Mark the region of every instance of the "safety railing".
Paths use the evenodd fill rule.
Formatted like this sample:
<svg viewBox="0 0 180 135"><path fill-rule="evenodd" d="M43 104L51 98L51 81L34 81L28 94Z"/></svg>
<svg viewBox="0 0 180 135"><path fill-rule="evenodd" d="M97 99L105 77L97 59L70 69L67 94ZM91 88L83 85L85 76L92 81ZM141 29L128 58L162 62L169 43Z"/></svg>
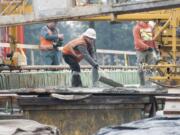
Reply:
<svg viewBox="0 0 180 135"><path fill-rule="evenodd" d="M134 64L130 63L129 59L133 59L133 62L136 61L136 53L132 51L125 51L111 50L101 49L97 49L97 57L98 61L100 64L101 65L109 65L126 66L134 66ZM17 44L17 47L23 48L28 50L29 52L30 50L30 55L28 55L30 60L30 65L35 65L35 56L34 51L38 51L40 53L39 49L39 45L22 44ZM0 43L0 48L7 48L9 47L9 43ZM62 63L65 64L63 60L62 59ZM82 64L84 64L83 62Z"/></svg>

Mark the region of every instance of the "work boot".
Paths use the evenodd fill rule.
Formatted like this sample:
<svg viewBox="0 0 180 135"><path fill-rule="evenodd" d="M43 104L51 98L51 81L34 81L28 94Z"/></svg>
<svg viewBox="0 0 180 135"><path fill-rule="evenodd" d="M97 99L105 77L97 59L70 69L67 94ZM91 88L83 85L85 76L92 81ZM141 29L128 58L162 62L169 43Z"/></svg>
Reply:
<svg viewBox="0 0 180 135"><path fill-rule="evenodd" d="M71 79L72 87L82 87L82 83L81 78L79 74L80 73L76 73L72 75L72 81Z"/></svg>
<svg viewBox="0 0 180 135"><path fill-rule="evenodd" d="M144 73L143 71L139 71L140 84L142 86L146 85L145 84L145 80Z"/></svg>
<svg viewBox="0 0 180 135"><path fill-rule="evenodd" d="M94 68L92 70L92 81L93 87L98 87L98 83L99 77L98 69Z"/></svg>

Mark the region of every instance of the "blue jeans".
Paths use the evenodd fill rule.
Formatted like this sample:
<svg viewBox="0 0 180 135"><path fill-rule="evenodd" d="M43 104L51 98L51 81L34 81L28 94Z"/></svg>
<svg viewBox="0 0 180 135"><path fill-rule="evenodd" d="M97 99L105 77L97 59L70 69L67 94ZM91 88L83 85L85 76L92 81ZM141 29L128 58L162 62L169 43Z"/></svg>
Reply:
<svg viewBox="0 0 180 135"><path fill-rule="evenodd" d="M41 51L41 56L42 60L41 58L41 64L44 65L60 65L60 61L61 53L57 50L50 50L48 51Z"/></svg>
<svg viewBox="0 0 180 135"><path fill-rule="evenodd" d="M136 51L137 58L137 62L139 69L138 67L138 72L140 80L140 84L141 86L145 85L146 81L145 83L145 76L148 77L147 73L146 76L142 68L141 69L141 65L146 63L146 64L150 65L155 64L157 58L156 57L154 54L154 50L152 51L141 51L143 52L139 51Z"/></svg>

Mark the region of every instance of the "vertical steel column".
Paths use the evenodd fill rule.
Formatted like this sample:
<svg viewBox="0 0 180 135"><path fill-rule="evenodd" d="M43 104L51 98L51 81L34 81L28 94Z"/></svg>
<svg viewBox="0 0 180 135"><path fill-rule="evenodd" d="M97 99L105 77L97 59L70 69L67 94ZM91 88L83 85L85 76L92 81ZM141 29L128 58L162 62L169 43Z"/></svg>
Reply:
<svg viewBox="0 0 180 135"><path fill-rule="evenodd" d="M176 63L176 59L177 47L176 49L177 41L176 29L177 27L177 14L175 8L172 12L172 18L171 22L172 30L172 54L174 62L175 65Z"/></svg>

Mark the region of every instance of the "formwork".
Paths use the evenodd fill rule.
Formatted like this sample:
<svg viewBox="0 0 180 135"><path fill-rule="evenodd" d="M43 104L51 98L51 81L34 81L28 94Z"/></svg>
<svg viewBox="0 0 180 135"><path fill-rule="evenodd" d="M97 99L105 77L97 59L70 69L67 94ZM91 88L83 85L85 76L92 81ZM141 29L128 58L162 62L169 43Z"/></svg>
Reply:
<svg viewBox="0 0 180 135"><path fill-rule="evenodd" d="M152 106L154 103L151 96L147 95L143 95L135 93L132 93L132 91L126 92L125 91L121 93L117 92L112 93L110 92L93 92L89 93L86 91L84 95L82 92L74 93L73 92L67 93L63 93L59 92L56 96L52 96L52 94L48 96L45 94L37 96L28 96L22 97L22 96L18 98L18 103L23 111L25 118L33 120L40 122L44 124L53 125L59 128L63 135L92 135L99 129L105 126L119 124L137 120L141 119L145 117L145 109L148 106ZM83 90L81 88L79 91Z"/></svg>
<svg viewBox="0 0 180 135"><path fill-rule="evenodd" d="M62 87L70 87L71 85L71 81L70 83L71 77L71 72L68 70L64 70L60 71L44 71L18 72L4 72L0 73L0 90L6 89L10 89L29 88L38 88L55 87L53 86ZM139 84L139 78L137 72L137 70L105 70L104 72L100 72L101 75L108 77L116 81L125 85L135 85ZM83 72L82 70L81 76L84 88L85 87L92 87L92 74L90 70L84 70ZM106 85L100 84L99 84L100 87Z"/></svg>

